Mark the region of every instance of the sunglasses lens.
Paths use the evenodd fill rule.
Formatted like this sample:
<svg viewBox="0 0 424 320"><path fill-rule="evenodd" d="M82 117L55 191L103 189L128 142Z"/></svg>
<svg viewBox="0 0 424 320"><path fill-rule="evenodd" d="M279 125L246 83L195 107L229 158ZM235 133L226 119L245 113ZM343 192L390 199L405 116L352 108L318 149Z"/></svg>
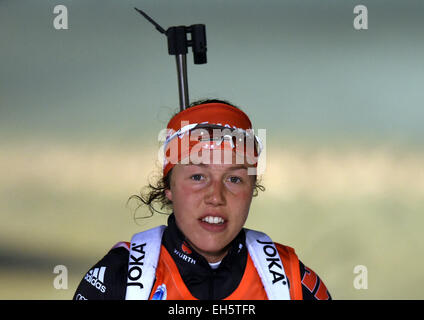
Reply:
<svg viewBox="0 0 424 320"><path fill-rule="evenodd" d="M260 152L260 145L256 136L254 135L253 130L248 130L234 129L223 127L208 127L204 126L200 127L198 126L190 132L190 140L193 141L205 142L210 141L215 143L218 145L226 141L231 143L232 148L236 148L236 151L240 150L242 152L253 149L253 153L257 156Z"/></svg>

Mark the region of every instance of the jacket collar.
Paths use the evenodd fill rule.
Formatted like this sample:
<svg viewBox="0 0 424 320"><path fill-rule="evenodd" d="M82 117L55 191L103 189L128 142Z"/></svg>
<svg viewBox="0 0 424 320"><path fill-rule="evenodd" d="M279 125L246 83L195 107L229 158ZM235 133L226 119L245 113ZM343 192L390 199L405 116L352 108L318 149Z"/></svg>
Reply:
<svg viewBox="0 0 424 320"><path fill-rule="evenodd" d="M176 223L174 214L171 214L168 219L168 226L165 230L163 237L163 244L175 262L184 282L193 295L200 299L204 298L211 299L220 299L229 295L239 284L243 275L247 260L247 249L245 243L245 233L243 229L240 232L230 244L228 252L217 269L212 269L206 259L192 248L186 240L186 237L178 227ZM205 297L201 295L209 290L209 295ZM205 290L205 283L208 283L208 290ZM210 291L212 285L212 294Z"/></svg>

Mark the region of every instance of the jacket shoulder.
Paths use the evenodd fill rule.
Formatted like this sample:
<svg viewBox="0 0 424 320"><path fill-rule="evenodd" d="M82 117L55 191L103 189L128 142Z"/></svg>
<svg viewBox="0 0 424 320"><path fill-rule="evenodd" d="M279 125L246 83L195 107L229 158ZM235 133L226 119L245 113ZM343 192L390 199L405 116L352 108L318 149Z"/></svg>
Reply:
<svg viewBox="0 0 424 320"><path fill-rule="evenodd" d="M279 252L295 254L295 252L294 248L291 247L286 245L280 244L281 243L274 242L274 243L276 247Z"/></svg>
<svg viewBox="0 0 424 320"><path fill-rule="evenodd" d="M310 268L304 265L298 258L293 248L289 246L283 245L275 242L276 247L279 252L280 256L285 257L291 257L291 260L297 260L296 274L298 273L297 277L300 281L301 285L302 297L303 300L332 300L331 296L326 286L321 278ZM294 265L292 268L294 269Z"/></svg>
<svg viewBox="0 0 424 320"><path fill-rule="evenodd" d="M321 278L310 268L306 266L300 261L300 268L302 287L303 294L304 300L333 300L326 286Z"/></svg>
<svg viewBox="0 0 424 320"><path fill-rule="evenodd" d="M85 275L81 281L73 297L74 300L116 300L125 299L126 287L126 280L128 267L129 251L129 243L125 242L119 242L109 250L109 252L90 269Z"/></svg>

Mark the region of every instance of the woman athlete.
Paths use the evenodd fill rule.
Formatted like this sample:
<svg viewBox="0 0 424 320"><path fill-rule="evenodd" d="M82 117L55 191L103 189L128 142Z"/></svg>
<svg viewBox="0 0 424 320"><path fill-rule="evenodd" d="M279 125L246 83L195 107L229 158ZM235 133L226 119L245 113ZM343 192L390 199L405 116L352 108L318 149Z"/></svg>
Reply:
<svg viewBox="0 0 424 320"><path fill-rule="evenodd" d="M264 300L268 299L321 300L331 299L329 292L321 279L300 261L292 248L273 242L266 234L244 228L252 199L263 187L258 184L256 172L261 145L257 137L253 135L251 122L245 113L230 103L220 100L206 100L193 103L186 109L173 116L167 127L168 134L164 146L163 178L155 185L151 185L148 193L135 197L147 205L152 213L156 211L153 207L154 202L161 204L161 208L168 208L173 212L169 216L167 226L161 226L134 235L130 242L119 242L85 275L75 293L74 299L127 299L180 300L195 299Z"/></svg>

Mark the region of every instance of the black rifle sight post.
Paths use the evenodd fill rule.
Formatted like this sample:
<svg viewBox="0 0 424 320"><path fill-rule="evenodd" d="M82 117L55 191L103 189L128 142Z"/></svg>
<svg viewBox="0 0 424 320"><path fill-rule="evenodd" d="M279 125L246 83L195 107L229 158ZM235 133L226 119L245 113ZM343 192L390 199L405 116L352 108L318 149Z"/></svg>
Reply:
<svg viewBox="0 0 424 320"><path fill-rule="evenodd" d="M207 52L206 39L206 29L204 24L195 24L188 27L186 26L175 26L169 27L166 31L143 11L137 8L133 8L154 25L157 30L167 36L168 44L168 54L176 56L179 95L180 109L181 111L187 108L190 103L189 102L187 68L186 56L188 52L188 47L192 47L194 62L194 64L203 64L207 63L206 50ZM191 34L191 40L186 39L188 34Z"/></svg>

